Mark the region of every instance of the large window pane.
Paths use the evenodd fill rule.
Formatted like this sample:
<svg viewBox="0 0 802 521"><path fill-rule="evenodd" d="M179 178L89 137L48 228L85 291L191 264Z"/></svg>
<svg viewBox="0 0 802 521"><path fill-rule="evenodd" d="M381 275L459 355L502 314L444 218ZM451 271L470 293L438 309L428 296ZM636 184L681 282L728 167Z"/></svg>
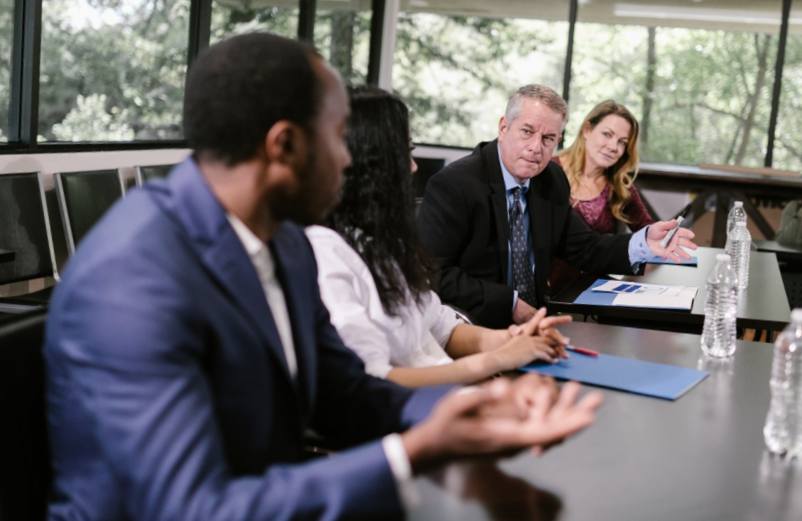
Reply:
<svg viewBox="0 0 802 521"><path fill-rule="evenodd" d="M775 136L775 143L773 159L774 168L802 171L802 9L797 9L791 12L789 31L786 50L777 130Z"/></svg>
<svg viewBox="0 0 802 521"><path fill-rule="evenodd" d="M314 33L316 46L333 66L338 69L346 82L353 85L357 85L366 83L367 76L370 36L371 10L359 10L360 5L365 3L352 0L350 2L332 1L319 3L317 8Z"/></svg>
<svg viewBox="0 0 802 521"><path fill-rule="evenodd" d="M9 116L10 96L11 82L11 61L13 34L14 4L14 0L0 0L0 142L8 142Z"/></svg>
<svg viewBox="0 0 802 521"><path fill-rule="evenodd" d="M754 7L721 0L672 7L619 3L608 0L581 4L575 37L570 116L566 139L570 144L586 112L599 101L612 98L627 105L642 122L641 155L645 161L693 164L708 163L762 166L765 154L781 8L780 0L762 1Z"/></svg>
<svg viewBox="0 0 802 521"><path fill-rule="evenodd" d="M288 0L269 1L237 0L214 0L212 5L211 44L228 37L239 34L256 31L266 31L291 38L297 38L298 14L298 1Z"/></svg>
<svg viewBox="0 0 802 521"><path fill-rule="evenodd" d="M471 147L479 141L495 138L498 120L503 113L508 95L520 86L529 83L545 83L561 93L568 27L567 20L569 2L546 2L528 3L505 0L484 4L474 3L462 13L453 3L442 0L415 2L408 0L399 17L392 86L410 104L413 139L418 142Z"/></svg>
<svg viewBox="0 0 802 521"><path fill-rule="evenodd" d="M149 0L43 0L39 117L39 132L43 141L121 141L180 138L183 89L186 70L190 0L157 1Z"/></svg>

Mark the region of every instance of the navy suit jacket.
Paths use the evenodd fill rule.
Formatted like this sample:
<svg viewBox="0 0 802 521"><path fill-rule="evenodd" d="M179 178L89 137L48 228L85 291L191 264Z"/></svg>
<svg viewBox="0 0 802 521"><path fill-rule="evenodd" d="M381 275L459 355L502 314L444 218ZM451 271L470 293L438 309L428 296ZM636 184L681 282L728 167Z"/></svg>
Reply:
<svg viewBox="0 0 802 521"><path fill-rule="evenodd" d="M477 324L495 328L506 328L512 321L513 289L507 285L509 227L506 194L498 153L498 141L479 144L471 154L447 166L428 181L418 216L419 236L424 247L436 264L435 287L442 301L466 310ZM535 306L546 305L548 300L547 282L553 257L559 257L585 271L599 273L630 273L632 269L628 254L628 245L631 235L603 235L591 230L571 208L569 200L570 188L565 174L557 164L551 161L542 172L531 179L527 197L527 204L535 265Z"/></svg>
<svg viewBox="0 0 802 521"><path fill-rule="evenodd" d="M167 181L150 183L123 198L83 241L53 295L47 327L46 350L48 411L55 477L49 513L50 519L180 519L184 520L389 517L400 514L401 508L393 477L379 441L368 442L384 434L402 430L424 417L444 389L431 389L416 393L365 374L360 360L342 344L319 297L314 256L301 228L285 222L269 243L289 310L298 362L298 378L291 379L280 340L255 269L221 207L191 159L178 166ZM302 462L302 435L309 426L337 443L366 444L325 459Z"/></svg>

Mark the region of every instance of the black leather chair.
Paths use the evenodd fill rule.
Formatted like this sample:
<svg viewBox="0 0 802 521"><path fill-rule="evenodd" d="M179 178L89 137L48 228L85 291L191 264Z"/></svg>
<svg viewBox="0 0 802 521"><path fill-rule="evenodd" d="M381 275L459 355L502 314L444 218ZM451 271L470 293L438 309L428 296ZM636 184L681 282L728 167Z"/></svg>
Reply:
<svg viewBox="0 0 802 521"><path fill-rule="evenodd" d="M173 164L163 164L161 165L137 166L136 173L137 184L140 186L146 182L155 179L167 177L170 171L175 165Z"/></svg>
<svg viewBox="0 0 802 521"><path fill-rule="evenodd" d="M445 159L439 158L429 158L413 157L418 167L417 172L413 175L414 194L417 198L422 198L424 194L426 185L430 177L442 169L445 165Z"/></svg>
<svg viewBox="0 0 802 521"><path fill-rule="evenodd" d="M43 344L45 316L43 312L0 318L0 413L2 417L2 428L0 432L0 520L44 520L51 478L50 455L47 432L44 378Z"/></svg>
<svg viewBox="0 0 802 521"><path fill-rule="evenodd" d="M0 176L0 249L12 251L13 260L0 261L0 285L44 277L58 278L55 266L55 257L47 205L45 203L44 192L40 176L35 173L4 174ZM23 311L28 304L35 306L46 305L50 294L50 288L42 291L17 297L0 299L0 314L12 309L16 312Z"/></svg>
<svg viewBox="0 0 802 521"><path fill-rule="evenodd" d="M70 254L74 253L76 246L92 227L102 216L124 193L124 186L122 178L118 170L98 170L93 171L62 173L56 174L56 183L64 228L68 249Z"/></svg>

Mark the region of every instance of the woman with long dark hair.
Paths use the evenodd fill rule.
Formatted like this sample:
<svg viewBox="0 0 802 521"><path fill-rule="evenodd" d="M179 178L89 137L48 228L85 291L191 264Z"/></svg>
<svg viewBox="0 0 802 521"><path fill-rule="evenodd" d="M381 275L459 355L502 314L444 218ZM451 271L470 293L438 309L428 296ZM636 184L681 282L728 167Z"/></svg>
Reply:
<svg viewBox="0 0 802 521"><path fill-rule="evenodd" d="M553 327L571 319L567 317L545 318L545 310L541 310L534 319L522 327L514 326L507 330L492 330L462 323L451 308L443 305L430 287L427 263L420 251L416 234L411 174L417 168L412 160L407 108L399 98L377 88L364 87L352 90L348 142L354 163L346 171L341 203L329 218L328 227L312 226L306 230L318 260L321 295L330 311L332 321L346 344L361 356L369 373L412 387L442 383L469 383L539 360L553 361L565 355L563 337Z"/></svg>

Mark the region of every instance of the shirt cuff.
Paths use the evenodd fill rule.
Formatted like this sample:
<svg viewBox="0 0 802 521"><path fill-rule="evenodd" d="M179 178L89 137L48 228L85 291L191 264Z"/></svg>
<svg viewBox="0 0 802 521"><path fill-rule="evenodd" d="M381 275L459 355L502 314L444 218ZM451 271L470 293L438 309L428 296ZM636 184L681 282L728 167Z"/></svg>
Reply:
<svg viewBox="0 0 802 521"><path fill-rule="evenodd" d="M420 501L420 496L412 476L412 471L408 456L406 452L400 434L395 433L385 436L382 440L382 446L392 473L394 477L399 495L402 505L407 511L419 505Z"/></svg>
<svg viewBox="0 0 802 521"><path fill-rule="evenodd" d="M514 290L513 302L512 307L512 311L513 315L514 315L518 300L518 291L516 290Z"/></svg>
<svg viewBox="0 0 802 521"><path fill-rule="evenodd" d="M647 232L649 227L647 226L633 234L630 240L628 250L628 255L634 272L639 265L649 259L652 255L647 243L646 238Z"/></svg>

